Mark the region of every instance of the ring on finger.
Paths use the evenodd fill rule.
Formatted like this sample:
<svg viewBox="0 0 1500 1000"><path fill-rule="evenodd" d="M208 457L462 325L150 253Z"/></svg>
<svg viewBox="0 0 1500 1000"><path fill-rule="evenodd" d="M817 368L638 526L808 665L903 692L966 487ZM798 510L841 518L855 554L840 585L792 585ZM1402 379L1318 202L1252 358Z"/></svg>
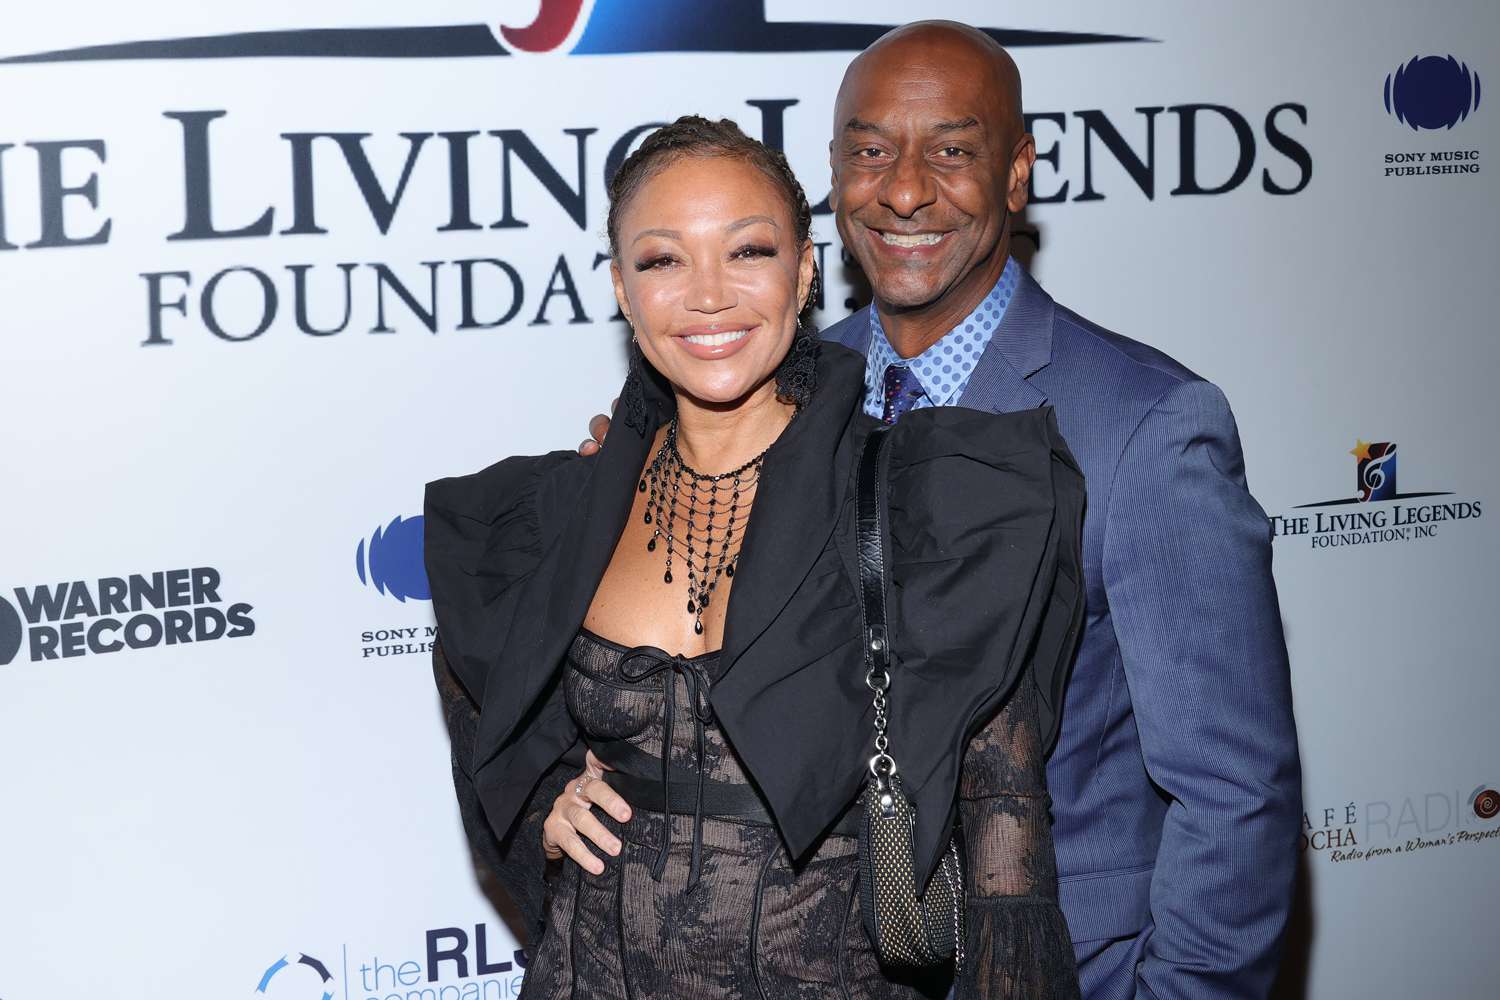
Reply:
<svg viewBox="0 0 1500 1000"><path fill-rule="evenodd" d="M573 788L574 794L581 798L585 796L585 789L587 784L591 780L589 776L585 775L579 780L575 784Z"/></svg>

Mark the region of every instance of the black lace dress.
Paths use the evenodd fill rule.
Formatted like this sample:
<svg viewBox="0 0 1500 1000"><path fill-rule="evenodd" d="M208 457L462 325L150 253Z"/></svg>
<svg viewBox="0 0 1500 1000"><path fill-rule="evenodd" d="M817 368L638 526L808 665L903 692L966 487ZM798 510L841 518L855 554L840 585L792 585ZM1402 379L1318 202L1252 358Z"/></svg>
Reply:
<svg viewBox="0 0 1500 1000"><path fill-rule="evenodd" d="M859 794L870 731L869 694L862 682L859 610L848 568L853 519L847 472L867 423L857 412L863 358L825 347L818 395L768 455L761 493L736 579L723 652L688 658L596 637L579 627L628 510L647 448L621 429L612 434L597 467L570 455L508 460L479 474L429 486L427 554L440 633L434 664L453 739L454 779L477 857L500 879L530 925L525 998L941 998L1076 998L1078 987L1069 933L1059 907L1044 767L1081 606L1077 541L1083 486L1049 415L1039 411L1002 417L948 408L910 413L893 431L890 494L896 681L892 693L893 744L910 780L933 853L948 833L938 821L954 804L966 857L967 957L955 983L950 969L915 976L879 966L860 917L856 842L839 816ZM618 770L610 778L635 809L626 825L599 815L625 846L595 877L568 860L542 864L541 824L587 745ZM755 812L715 807L747 795L764 806ZM653 805L630 786L667 792Z"/></svg>
<svg viewBox="0 0 1500 1000"><path fill-rule="evenodd" d="M639 810L628 824L602 819L625 845L618 859L601 854L606 871L595 877L569 861L547 865L544 900L536 900L534 873L543 863L537 846L546 810L533 810L518 828L512 851L502 852L482 823L462 769L454 762L466 819L487 863L526 910L541 907L542 929L532 942L523 998L619 997L729 998L794 997L882 998L944 997L952 980L943 972L921 977L880 969L860 918L856 876L856 842L851 836L830 835L804 865L792 867L774 827L762 820L703 816L696 830L692 799L674 805L669 837L662 813ZM1078 995L1071 944L1059 909L1035 691L1024 685L969 746L962 771L959 812L965 844L970 957L957 985L956 998L1064 998ZM666 741L665 691L674 699L669 761L674 774L699 774L699 723L703 740L701 771L710 797L716 785L744 785L748 778L702 700L715 676L718 654L684 658L623 647L581 630L570 647L564 682L568 707L598 754L619 766L655 773ZM472 732L475 709L449 674L440 650L435 663L453 731ZM562 789L562 775L546 784L545 805Z"/></svg>

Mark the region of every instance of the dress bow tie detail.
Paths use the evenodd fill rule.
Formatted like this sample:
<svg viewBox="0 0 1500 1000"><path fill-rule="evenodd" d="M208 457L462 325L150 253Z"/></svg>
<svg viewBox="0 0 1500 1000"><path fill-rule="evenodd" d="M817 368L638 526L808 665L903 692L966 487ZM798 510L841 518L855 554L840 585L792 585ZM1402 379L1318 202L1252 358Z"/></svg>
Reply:
<svg viewBox="0 0 1500 1000"><path fill-rule="evenodd" d="M618 668L620 678L633 683L640 683L658 675L665 675L664 692L664 731L661 756L664 824L662 842L652 872L657 881L661 880L670 851L672 835L671 788L671 754L674 730L677 678L681 678L687 687L695 731L696 775L692 849L687 888L690 892L700 881L702 861L703 787L706 762L706 726L713 722L714 714L709 699L710 679L705 670L703 659L672 655L654 646L636 646L625 652Z"/></svg>

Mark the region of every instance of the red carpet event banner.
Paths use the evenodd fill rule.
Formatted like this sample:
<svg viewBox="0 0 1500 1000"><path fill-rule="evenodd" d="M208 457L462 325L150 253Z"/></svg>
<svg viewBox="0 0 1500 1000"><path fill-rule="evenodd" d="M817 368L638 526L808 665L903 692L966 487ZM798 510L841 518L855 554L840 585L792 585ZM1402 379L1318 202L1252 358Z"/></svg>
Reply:
<svg viewBox="0 0 1500 1000"><path fill-rule="evenodd" d="M527 960L470 860L448 776L448 744L429 666L435 629L422 558L422 484L515 454L575 447L623 381L628 333L615 308L604 238L605 184L647 132L687 112L729 117L788 155L813 204L825 325L869 301L842 253L827 202L833 95L851 57L916 9L896 0L528 0L210 4L155 1L17 6L0 34L0 407L7 454L0 582L0 999L463 1000L517 996ZM1500 894L1500 758L1494 732L1500 665L1486 635L1500 554L1500 465L1486 457L1500 419L1497 261L1500 11L1492 2L1020 4L934 0L919 11L987 28L1017 59L1037 155L1028 210L1015 223L1017 253L1055 298L1105 326L1164 350L1223 388L1237 415L1252 491L1270 519L1305 773L1299 895L1278 996L1491 998L1500 966L1490 935Z"/></svg>

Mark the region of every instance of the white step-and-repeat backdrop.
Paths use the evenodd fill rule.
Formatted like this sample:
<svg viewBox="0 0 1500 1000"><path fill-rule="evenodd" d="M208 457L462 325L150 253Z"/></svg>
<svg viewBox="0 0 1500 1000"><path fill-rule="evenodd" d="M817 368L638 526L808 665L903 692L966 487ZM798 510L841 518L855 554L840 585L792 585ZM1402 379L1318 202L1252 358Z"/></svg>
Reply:
<svg viewBox="0 0 1500 1000"><path fill-rule="evenodd" d="M0 998L455 1000L514 996L524 973L515 943L474 878L449 785L446 742L428 665L433 619L420 563L422 483L513 454L574 446L623 378L623 345L603 258L604 179L645 131L686 111L729 116L786 150L814 200L825 197L832 95L851 53L916 10L899 0L490 0L108 4L17 5L0 30L0 424L4 445L0 562ZM1500 6L1475 2L1016 4L930 0L920 10L1000 30L1019 62L1040 159L1019 245L1053 296L1100 323L1164 349L1224 387L1239 416L1253 491L1272 517L1305 766L1304 885L1281 989L1315 998L1495 997L1500 968L1493 930L1500 905L1500 668L1491 638L1497 555L1500 158ZM852 308L831 217L815 224L829 280L826 322Z"/></svg>

